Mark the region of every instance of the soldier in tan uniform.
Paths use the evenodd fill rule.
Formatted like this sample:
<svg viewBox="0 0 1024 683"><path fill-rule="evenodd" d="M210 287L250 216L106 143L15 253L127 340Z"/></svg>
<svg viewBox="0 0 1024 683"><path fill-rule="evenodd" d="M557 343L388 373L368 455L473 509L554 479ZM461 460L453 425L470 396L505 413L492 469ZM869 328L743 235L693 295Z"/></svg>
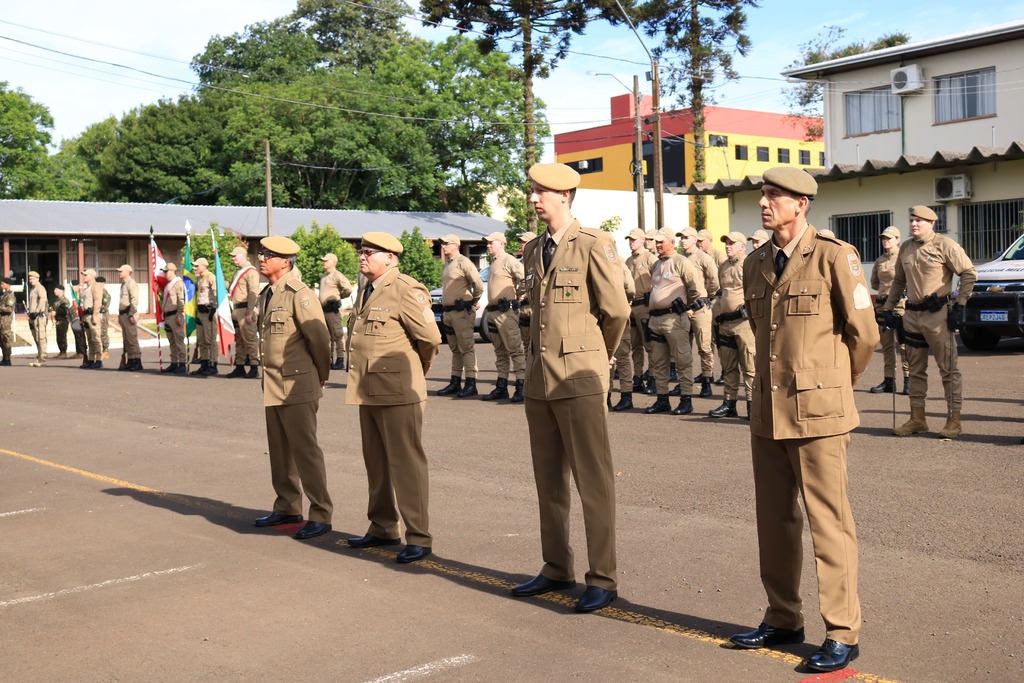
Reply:
<svg viewBox="0 0 1024 683"><path fill-rule="evenodd" d="M528 170L531 183L530 204L548 230L526 246L524 257L529 298L533 307L531 331L532 352L528 360L525 405L539 506L543 567L537 577L512 589L515 597L528 597L575 586L574 556L569 541L570 470L575 480L583 511L589 563L585 591L574 609L587 613L604 607L617 597L614 472L607 423L606 400L611 357L628 323L629 307L623 294L623 271L614 244L605 232L582 228L570 210L581 176L565 164L536 164Z"/></svg>
<svg viewBox="0 0 1024 683"><path fill-rule="evenodd" d="M713 260L717 268L720 268L729 258L725 252L714 247L714 238L710 230L704 229L697 232L697 237L696 246ZM715 292L709 291L708 295L714 295Z"/></svg>
<svg viewBox="0 0 1024 683"><path fill-rule="evenodd" d="M634 297L631 302L631 317L628 331L632 353L633 381L632 391L640 393L654 393L654 378L650 371L652 347L647 327L649 318L649 303L652 284L651 275L658 257L646 248L645 233L637 227L628 234L627 239L631 252L625 263L631 274L634 285ZM644 382L645 375L652 390L646 391Z"/></svg>
<svg viewBox="0 0 1024 683"><path fill-rule="evenodd" d="M94 269L90 268L82 271L83 292L82 297L83 314L82 322L86 332L88 349L86 357L80 367L86 369L102 369L102 363L101 308L105 288L103 284L97 280L97 275Z"/></svg>
<svg viewBox="0 0 1024 683"><path fill-rule="evenodd" d="M880 235L883 251L874 264L869 285L878 292L874 302L876 321L879 326L883 358L884 372L883 381L870 389L870 393L896 393L895 375L897 346L901 359L903 382L903 395L909 395L909 367L906 354L906 346L898 339L897 331L885 326L884 308L894 276L901 234L896 226L888 226ZM894 306L894 313L902 316L905 310L905 297Z"/></svg>
<svg viewBox="0 0 1024 683"><path fill-rule="evenodd" d="M726 243L726 260L719 269L720 295L718 299L717 313L714 321L718 328L717 341L725 385L723 405L708 412L710 418L738 417L736 406L741 380L743 385L748 419L750 415L755 356L753 331L749 323L744 301L743 286L743 270L747 239L741 232L732 232L722 237L722 241Z"/></svg>
<svg viewBox="0 0 1024 683"><path fill-rule="evenodd" d="M692 263L675 249L675 237L671 231L662 228L655 235L658 259L652 272L652 286L648 327L652 343L652 373L655 377L657 401L645 410L646 414L669 412L674 415L692 414L692 358L690 334L691 321L695 313L706 306L707 295L701 274ZM678 371L680 404L673 410L669 403L670 364L674 360Z"/></svg>
<svg viewBox="0 0 1024 683"><path fill-rule="evenodd" d="M237 269L228 288L228 293L232 309L232 320L235 330L234 368L226 377L231 378L259 378L259 350L256 325L257 303L260 285L259 275L256 269L248 260L248 253L245 247L237 246L229 253Z"/></svg>
<svg viewBox="0 0 1024 683"><path fill-rule="evenodd" d="M202 257L192 263L195 277L196 317L196 341L200 367L189 374L194 375L205 376L218 374L217 361L218 356L216 310L218 305L215 275L209 271L209 261Z"/></svg>
<svg viewBox="0 0 1024 683"><path fill-rule="evenodd" d="M352 292L352 285L345 275L337 270L338 257L332 253L327 253L321 258L325 274L320 280L319 291L320 301L331 336L332 352L332 370L345 370L346 334L342 309L342 300L348 297Z"/></svg>
<svg viewBox="0 0 1024 683"><path fill-rule="evenodd" d="M137 316L139 304L139 296L137 284L132 276L133 270L132 266L125 264L117 269L121 285L119 294L118 315L118 322L122 333L125 364L117 369L127 371L142 371L143 367L141 363L141 348L138 341Z"/></svg>
<svg viewBox="0 0 1024 683"><path fill-rule="evenodd" d="M489 401L509 399L508 382L511 368L515 375L514 393L510 402L518 403L523 401L523 381L525 377L525 359L519 327L519 317L520 303L516 293L524 280L523 264L505 250L506 238L502 232L494 232L486 237L488 253L492 256L488 280L488 303L486 310L488 323L495 329L492 339L496 357L497 381L494 389L482 398Z"/></svg>
<svg viewBox="0 0 1024 683"><path fill-rule="evenodd" d="M46 290L40 282L39 274L35 271L29 271L28 276L29 291L28 296L28 306L27 310L30 328L35 343L37 347L37 359L29 364L34 367L40 367L45 366L47 342L46 326L47 322L49 305Z"/></svg>
<svg viewBox="0 0 1024 683"><path fill-rule="evenodd" d="M422 444L423 415L427 397L425 377L442 341L431 307L429 292L421 283L399 271L399 258L404 249L400 241L388 233L372 232L364 234L359 252L360 274L367 279L350 319L350 361L346 405L358 405L363 456L368 478L369 499L367 514L371 524L365 536L347 539L350 547L361 548L400 544L399 514L406 527L406 546L396 558L399 563L415 562L428 556L432 549L428 508L429 496L428 463Z"/></svg>
<svg viewBox="0 0 1024 683"><path fill-rule="evenodd" d="M106 287L106 277L97 275L96 282L102 286L100 298L100 306L99 313L102 355L102 360L107 360L109 357L109 326L110 318L109 314L111 299L110 295Z"/></svg>
<svg viewBox="0 0 1024 683"><path fill-rule="evenodd" d="M173 263L167 263L164 270L168 281L163 293L162 301L164 320L164 326L170 349L170 362L168 366L161 369L161 373L182 374L187 373L187 355L185 343L185 316L184 312L185 298L184 282L177 272L177 266Z"/></svg>
<svg viewBox="0 0 1024 683"><path fill-rule="evenodd" d="M476 314L483 291L483 284L478 269L468 258L460 253L460 239L453 233L441 238L441 250L444 266L442 273L442 303L443 311L442 322L452 354L451 381L447 386L438 391L439 396L455 394L459 399L478 395L476 384L477 366L474 342L474 333ZM460 383L465 372L465 384Z"/></svg>
<svg viewBox="0 0 1024 683"><path fill-rule="evenodd" d="M292 267L300 248L294 241L281 235L262 238L259 254L260 272L268 281L258 308L261 356L263 364L263 391L272 482L276 497L271 513L254 521L256 527L265 527L302 522L302 493L310 500L309 521L292 536L300 541L310 539L330 532L333 507L326 485L326 471L323 453L317 441L317 414L323 387L329 376L329 335L322 312L314 294L294 273Z"/></svg>
<svg viewBox="0 0 1024 683"><path fill-rule="evenodd" d="M619 412L633 409L632 392L638 377L634 374L632 340L629 326L627 325L613 355L613 366L610 371L610 388L614 383L615 375L617 371L619 379L620 399L613 407L611 403L611 388L609 391L607 403L610 410L614 412ZM634 279L632 273L623 260L622 264L623 276L623 288L627 303L631 303L635 297L636 291Z"/></svg>
<svg viewBox="0 0 1024 683"><path fill-rule="evenodd" d="M769 234L764 230L756 230L747 240L751 242L751 247L754 251L758 249L770 239Z"/></svg>
<svg viewBox="0 0 1024 683"><path fill-rule="evenodd" d="M798 498L803 498L813 542L820 609L826 628L826 641L803 665L812 670L826 672L845 668L859 653L861 614L857 590L858 557L855 525L847 494L847 452L851 431L859 422L852 389L866 368L878 342L878 333L859 255L851 245L822 236L807 222L807 212L818 185L807 172L787 166L766 170L759 203L763 226L774 233L772 240L746 258L743 271L745 301L756 342L756 367L751 408L751 439L761 577L769 602L761 624L754 632L732 635L731 643L746 649L804 641L800 580L802 567L802 516Z"/></svg>
<svg viewBox="0 0 1024 683"><path fill-rule="evenodd" d="M12 349L14 340L13 322L16 300L14 293L11 289L13 282L10 278L3 278L0 282L0 352L2 352L2 360L0 360L0 366L11 366Z"/></svg>
<svg viewBox="0 0 1024 683"><path fill-rule="evenodd" d="M701 364L701 373L694 377L694 382L701 385L699 396L703 398L711 397L712 392L711 385L713 381L714 357L712 350L712 310L710 305L694 312L691 319L690 338L697 348ZM702 278L707 297L715 296L719 289L718 277L719 263L702 248L698 246L698 232L689 227L675 234L681 238L680 248L682 252L696 267ZM717 250L711 249L717 254L722 253Z"/></svg>
<svg viewBox="0 0 1024 683"><path fill-rule="evenodd" d="M519 327L521 340L523 344L524 356L524 363L530 352L530 324L532 307L527 296L524 278L519 284L516 291L520 306L519 311ZM522 265L522 251L529 242L537 237L536 233L531 232L527 232L520 235L520 251L516 253Z"/></svg>
<svg viewBox="0 0 1024 683"><path fill-rule="evenodd" d="M929 349L934 357L941 376L947 405L947 421L939 433L940 438L956 438L961 434L962 380L957 359L957 347L954 335L956 329L963 321L963 307L971 297L977 278L976 270L961 246L946 236L933 232L937 216L928 206L919 205L911 208L910 228L913 238L902 245L899 250L892 284L883 310L891 317L900 298L906 293L906 312L902 321L910 374L910 395L911 417L906 423L894 430L895 435L902 436L929 431L925 416L925 403L927 395L927 369ZM953 275L959 276L960 284L956 304L949 307Z"/></svg>

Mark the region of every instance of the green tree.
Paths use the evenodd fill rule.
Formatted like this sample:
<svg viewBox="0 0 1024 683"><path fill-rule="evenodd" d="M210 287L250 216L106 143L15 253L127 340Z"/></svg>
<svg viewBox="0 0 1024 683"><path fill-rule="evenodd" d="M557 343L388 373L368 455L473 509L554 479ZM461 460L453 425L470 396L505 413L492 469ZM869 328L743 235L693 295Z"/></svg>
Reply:
<svg viewBox="0 0 1024 683"><path fill-rule="evenodd" d="M310 287L317 286L323 274L322 259L325 254L334 253L338 258L338 270L346 276L351 282L355 282L359 270L358 258L355 248L341 237L332 225L321 226L314 220L308 230L301 225L290 237L302 248L295 261L301 272L303 281Z"/></svg>
<svg viewBox="0 0 1024 683"><path fill-rule="evenodd" d="M402 24L402 15L409 11L409 6L399 0L375 0L372 7L366 7L344 0L299 0L297 7L289 18L304 28L307 34L315 40L326 63L331 68L345 68L357 70L369 69L373 71L381 64L380 57L396 45L406 43L411 37Z"/></svg>
<svg viewBox="0 0 1024 683"><path fill-rule="evenodd" d="M102 121L91 125L78 137L62 141L58 153L52 157L57 186L53 199L91 201L102 200L101 183L99 176L102 152L110 145L116 143L118 120L114 117L110 117Z"/></svg>
<svg viewBox="0 0 1024 683"><path fill-rule="evenodd" d="M217 249L219 254L222 271L225 281L225 286L229 286L237 268L228 254L238 245L248 249L248 244L242 236L232 231L220 229L214 222L207 231L192 233L190 237L191 247L191 254L193 261L203 258L207 259L209 263L209 271L215 274L215 265L212 233L216 231ZM184 259L185 249L183 245L179 257L179 263L183 264L181 270L184 271Z"/></svg>
<svg viewBox="0 0 1024 683"><path fill-rule="evenodd" d="M429 290L435 289L441 285L442 263L434 254L431 242L425 239L417 225L411 234L404 230L399 239L403 246L404 251L400 259L400 268L402 272L419 281Z"/></svg>
<svg viewBox="0 0 1024 683"><path fill-rule="evenodd" d="M0 198L25 199L49 199L53 188L52 168L47 147L52 140L53 119L46 107L32 100L30 96L20 89L11 90L6 82L0 80Z"/></svg>
<svg viewBox="0 0 1024 683"><path fill-rule="evenodd" d="M613 233L618 230L622 223L622 219L621 216L615 215L605 220L600 224L599 229L604 232Z"/></svg>
<svg viewBox="0 0 1024 683"><path fill-rule="evenodd" d="M227 37L215 36L208 42L204 52L194 57L191 66L199 78L201 84L228 87L234 84L249 82L287 82L311 72L323 63L323 53L315 38L307 33L299 24L289 19L277 19L246 26L244 31Z"/></svg>
<svg viewBox="0 0 1024 683"><path fill-rule="evenodd" d="M835 26L826 26L820 36L800 46L801 58L788 65L786 69L794 69L813 64L904 44L910 40L909 35L902 33L890 33L874 40L843 43L846 33L846 28ZM791 117L805 128L805 137L808 141L821 139L824 133L822 124L812 121L823 117L823 83L819 80L809 80L786 88L784 95Z"/></svg>

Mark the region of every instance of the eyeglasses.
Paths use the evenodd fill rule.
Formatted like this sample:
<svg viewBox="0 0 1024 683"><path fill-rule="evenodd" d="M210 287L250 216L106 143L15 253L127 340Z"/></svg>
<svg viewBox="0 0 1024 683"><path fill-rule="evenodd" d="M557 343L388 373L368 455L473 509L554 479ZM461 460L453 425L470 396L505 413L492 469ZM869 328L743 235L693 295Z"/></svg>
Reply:
<svg viewBox="0 0 1024 683"><path fill-rule="evenodd" d="M368 258L373 255L381 252L385 250L367 248L363 248L356 251L359 256Z"/></svg>
<svg viewBox="0 0 1024 683"><path fill-rule="evenodd" d="M264 249L260 249L257 255L260 260L268 260L274 258L287 258L282 255L275 252Z"/></svg>

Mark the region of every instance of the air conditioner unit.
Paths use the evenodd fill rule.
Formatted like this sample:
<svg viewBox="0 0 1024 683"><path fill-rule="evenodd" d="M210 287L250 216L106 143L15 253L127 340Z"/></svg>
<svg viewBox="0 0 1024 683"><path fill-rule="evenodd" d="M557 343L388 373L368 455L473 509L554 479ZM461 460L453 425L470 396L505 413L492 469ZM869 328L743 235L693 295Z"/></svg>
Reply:
<svg viewBox="0 0 1024 683"><path fill-rule="evenodd" d="M921 69L919 65L907 65L890 70L890 77L891 93L897 95L904 95L923 91L926 83Z"/></svg>
<svg viewBox="0 0 1024 683"><path fill-rule="evenodd" d="M967 174L958 174L956 175L941 176L934 179L934 200L940 202L945 202L969 199L972 196L970 178Z"/></svg>

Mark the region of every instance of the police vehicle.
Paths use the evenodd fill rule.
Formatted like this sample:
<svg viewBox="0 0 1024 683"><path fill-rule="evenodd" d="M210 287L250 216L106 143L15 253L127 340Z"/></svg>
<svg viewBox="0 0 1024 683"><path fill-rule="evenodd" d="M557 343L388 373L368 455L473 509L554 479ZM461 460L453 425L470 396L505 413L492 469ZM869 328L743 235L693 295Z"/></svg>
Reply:
<svg viewBox="0 0 1024 683"><path fill-rule="evenodd" d="M1024 337L1024 235L1022 235L996 260L977 267L978 280L972 296L965 306L965 318L960 333L961 339L967 348L980 351L994 349L1002 337Z"/></svg>
<svg viewBox="0 0 1024 683"><path fill-rule="evenodd" d="M484 268L479 272L484 286L479 308L476 312L475 329L485 343L491 343L490 331L486 322L486 315L485 308L488 300L487 287L489 268ZM441 332L443 344L448 342L442 323L442 292L441 287L430 291L432 307L436 322Z"/></svg>

